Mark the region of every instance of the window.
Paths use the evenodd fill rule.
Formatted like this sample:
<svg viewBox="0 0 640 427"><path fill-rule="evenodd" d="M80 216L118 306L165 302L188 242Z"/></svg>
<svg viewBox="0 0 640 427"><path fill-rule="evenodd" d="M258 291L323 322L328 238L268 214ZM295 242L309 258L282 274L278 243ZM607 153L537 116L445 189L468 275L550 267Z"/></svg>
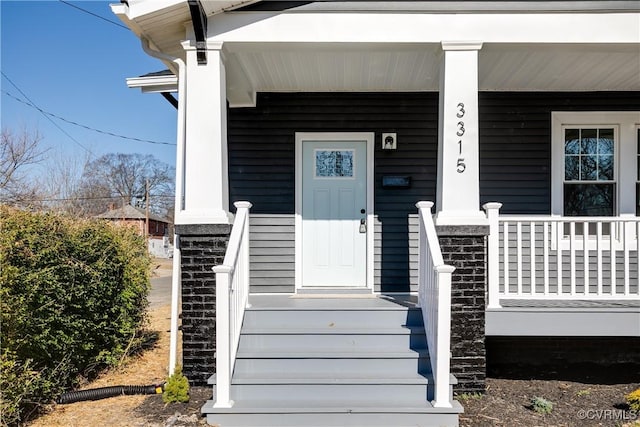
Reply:
<svg viewBox="0 0 640 427"><path fill-rule="evenodd" d="M568 216L612 216L616 211L616 190L615 169L616 141L614 127L572 127L564 127L564 173L563 196L563 215Z"/></svg>
<svg viewBox="0 0 640 427"><path fill-rule="evenodd" d="M354 150L327 150L315 149L315 178L352 178L354 175Z"/></svg>
<svg viewBox="0 0 640 427"><path fill-rule="evenodd" d="M640 212L640 111L594 112L552 112L551 167L551 214L561 216L622 216L635 215Z"/></svg>

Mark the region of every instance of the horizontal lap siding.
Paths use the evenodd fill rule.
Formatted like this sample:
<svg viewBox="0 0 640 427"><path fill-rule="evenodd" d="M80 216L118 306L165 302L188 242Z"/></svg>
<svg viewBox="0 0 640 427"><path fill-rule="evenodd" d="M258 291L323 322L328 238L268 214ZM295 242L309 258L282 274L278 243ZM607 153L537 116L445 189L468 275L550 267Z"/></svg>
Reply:
<svg viewBox="0 0 640 427"><path fill-rule="evenodd" d="M295 132L373 132L375 136L375 212L376 216L374 253L375 275L374 286L377 291L392 292L405 292L415 287L416 278L417 222L408 217L416 212L415 203L420 200L435 200L437 148L437 113L438 95L434 93L395 93L363 94L333 93L309 94L270 93L258 95L257 108L230 109L228 131L230 201L247 200L253 203L252 216L262 215L263 224L255 231L252 223L253 240L260 239L262 245L268 245L269 235L267 228L268 218L290 217L290 233L277 233L278 239L289 236L289 242L273 239L275 245L286 245L290 251L294 244L293 217L295 206ZM294 264L280 257L277 268L263 255L252 255L252 292L293 292ZM383 175L411 176L411 189L383 189L381 184ZM382 151L380 139L383 132L396 132L398 136L398 150ZM265 246L262 252L268 252L269 248Z"/></svg>
<svg viewBox="0 0 640 427"><path fill-rule="evenodd" d="M501 214L549 214L551 210L551 115L552 111L626 111L638 109L638 93L629 92L585 93L520 93L484 92L479 94L480 150L480 189L482 202L497 201L503 203Z"/></svg>

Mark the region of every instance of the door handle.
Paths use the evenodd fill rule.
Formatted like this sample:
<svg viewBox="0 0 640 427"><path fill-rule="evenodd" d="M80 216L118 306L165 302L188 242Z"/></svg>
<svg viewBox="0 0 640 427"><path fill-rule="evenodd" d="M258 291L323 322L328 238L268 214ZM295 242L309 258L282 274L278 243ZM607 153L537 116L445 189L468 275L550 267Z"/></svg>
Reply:
<svg viewBox="0 0 640 427"><path fill-rule="evenodd" d="M366 223L366 219L364 218L363 217L360 221L360 225L359 230L360 233L366 233L367 229Z"/></svg>

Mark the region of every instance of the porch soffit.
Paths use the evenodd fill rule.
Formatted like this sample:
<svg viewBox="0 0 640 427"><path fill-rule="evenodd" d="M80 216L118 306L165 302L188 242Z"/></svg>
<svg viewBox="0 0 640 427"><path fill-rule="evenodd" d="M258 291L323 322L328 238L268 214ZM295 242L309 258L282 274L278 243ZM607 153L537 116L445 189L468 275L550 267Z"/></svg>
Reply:
<svg viewBox="0 0 640 427"><path fill-rule="evenodd" d="M229 12L210 17L208 40L223 41L226 58L228 97L232 106L252 105L256 92L265 91L437 91L439 87L440 41L458 35L463 39L484 41L484 45L479 54L479 89L493 91L609 91L640 90L640 13L528 13L522 12L509 14L483 13L474 14L358 13L321 13ZM186 1L163 0L166 8L137 16L132 26L151 40L157 49L174 56L185 57L180 41L184 40L190 16ZM209 14L213 3L236 7L240 1L202 3ZM148 1L129 0L132 9ZM476 2L485 5L494 2Z"/></svg>
<svg viewBox="0 0 640 427"><path fill-rule="evenodd" d="M439 91L441 50L439 45L381 45L323 44L286 45L268 44L225 44L227 75L227 94L231 107L251 106L257 92L327 92L336 91L387 92ZM640 91L640 47L633 45L553 45L485 44L479 53L479 91ZM175 77L162 76L145 79L136 79L130 82L150 92L154 84L164 91L172 80L175 88Z"/></svg>

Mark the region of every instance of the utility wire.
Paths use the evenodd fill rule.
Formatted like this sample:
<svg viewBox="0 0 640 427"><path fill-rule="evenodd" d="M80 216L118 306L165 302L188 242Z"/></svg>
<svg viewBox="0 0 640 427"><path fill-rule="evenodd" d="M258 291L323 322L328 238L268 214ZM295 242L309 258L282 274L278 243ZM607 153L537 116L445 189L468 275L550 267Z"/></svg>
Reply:
<svg viewBox="0 0 640 427"><path fill-rule="evenodd" d="M79 10L90 15L98 18L112 24L122 28L129 31L129 28L115 21L110 20L102 16L82 8L69 2L62 0L57 0L60 2L64 4Z"/></svg>
<svg viewBox="0 0 640 427"><path fill-rule="evenodd" d="M3 71L0 71L1 75L19 92L30 102L35 109L36 109L48 120L57 128L76 144L82 148L88 153L95 158L95 154L90 150L79 142L62 128L52 119L25 94Z"/></svg>
<svg viewBox="0 0 640 427"><path fill-rule="evenodd" d="M164 145L171 145L175 146L175 143L164 142L144 139L117 134L107 131L102 130L78 123L74 121L65 118L44 110L40 111L45 114L73 125L89 130L99 133L123 139L146 143ZM1 91L8 96L21 103L36 109L40 110L34 105L24 100L17 97L6 90L2 89Z"/></svg>

